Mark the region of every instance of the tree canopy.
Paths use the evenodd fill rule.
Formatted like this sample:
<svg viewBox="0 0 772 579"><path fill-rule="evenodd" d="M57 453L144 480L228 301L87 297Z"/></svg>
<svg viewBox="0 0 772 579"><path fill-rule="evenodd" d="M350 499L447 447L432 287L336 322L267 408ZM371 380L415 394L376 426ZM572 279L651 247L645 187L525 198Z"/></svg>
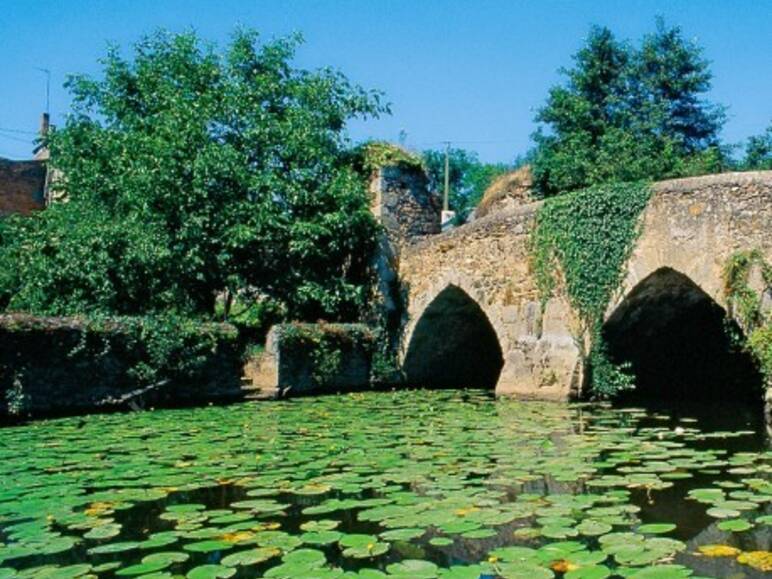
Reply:
<svg viewBox="0 0 772 579"><path fill-rule="evenodd" d="M593 27L584 46L573 56L573 67L560 70L565 81L550 89L546 104L537 112L536 119L540 126L534 135L535 145L533 168L536 186L545 196L604 182L670 177L717 170L725 160L725 153L719 146L719 132L725 120L725 109L703 98L711 85L711 72L699 46L685 39L680 27L669 27L658 18L655 31L644 37L638 46L617 39L607 27Z"/></svg>
<svg viewBox="0 0 772 579"><path fill-rule="evenodd" d="M743 168L750 170L772 170L772 123L767 128L764 133L751 137L746 144L745 155L743 163Z"/></svg>
<svg viewBox="0 0 772 579"><path fill-rule="evenodd" d="M310 71L295 68L292 63L300 37L262 42L254 31L240 30L223 51L202 42L192 32L176 35L160 31L137 42L130 59L112 47L102 61L101 77L73 76L67 83L75 105L64 127L51 133L51 164L60 176L56 183L66 200L31 218L7 220L0 231L0 307L55 314L99 312L133 315L172 310L187 315L212 315L217 295L245 295L276 301L292 319L355 319L365 302L370 258L376 230L362 176L353 170L344 128L351 117L375 116L388 111L379 94L353 85L340 73L330 69Z"/></svg>

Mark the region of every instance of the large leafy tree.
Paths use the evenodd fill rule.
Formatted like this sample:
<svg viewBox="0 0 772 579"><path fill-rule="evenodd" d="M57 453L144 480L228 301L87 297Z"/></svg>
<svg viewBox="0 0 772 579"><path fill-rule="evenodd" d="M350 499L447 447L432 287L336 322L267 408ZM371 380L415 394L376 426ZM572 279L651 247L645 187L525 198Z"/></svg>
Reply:
<svg viewBox="0 0 772 579"><path fill-rule="evenodd" d="M540 126L534 136L533 170L537 188L545 195L572 190L603 182L667 177L720 169L726 158L717 138L725 117L723 108L706 101L703 96L710 87L711 73L699 47L683 38L680 27L667 27L659 18L655 32L644 37L639 48L618 40L607 27L593 27L585 44L574 56L572 68L560 70L566 80L550 90L546 105L537 113L536 120Z"/></svg>
<svg viewBox="0 0 772 579"><path fill-rule="evenodd" d="M103 73L98 79L79 75L68 81L75 107L64 128L54 132L50 140L53 167L63 176L57 182L67 200L5 233L0 268L15 272L1 279L0 297L10 308L57 313L96 311L125 314L141 314L172 309L186 314L211 315L217 295L244 295L278 302L295 319L349 319L355 317L364 303L369 262L376 227L369 211L364 181L352 168L344 129L349 118L385 113L379 94L353 86L340 73L327 69L306 72L291 65L300 38L260 42L255 31L238 31L224 52L203 43L193 34L154 33L136 44L131 59L112 48L102 61Z"/></svg>

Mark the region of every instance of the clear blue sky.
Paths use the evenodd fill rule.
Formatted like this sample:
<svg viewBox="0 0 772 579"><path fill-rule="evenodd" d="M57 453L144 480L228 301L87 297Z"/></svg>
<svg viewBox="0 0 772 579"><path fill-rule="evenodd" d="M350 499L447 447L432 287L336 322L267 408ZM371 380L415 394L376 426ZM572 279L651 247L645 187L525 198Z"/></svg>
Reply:
<svg viewBox="0 0 772 579"><path fill-rule="evenodd" d="M772 121L772 0L587 0L583 1L441 0L2 0L0 19L0 128L34 131L44 104L44 76L36 67L52 70L51 109L54 123L61 123L68 109L68 96L61 86L67 74L75 72L98 73L97 59L103 54L108 40L127 47L144 33L158 27L179 31L192 28L208 40L225 41L236 25L247 25L270 37L300 30L308 41L299 53L298 64L305 67L333 65L362 86L384 90L393 107L393 115L376 121L351 124L352 139L375 137L396 141L401 129L407 132L407 145L421 150L449 139L478 152L485 161L510 161L528 148L534 110L542 104L549 86L557 82L557 68L567 65L593 23L609 25L619 36L636 39L653 28L654 15L662 14L668 23L681 24L687 36L697 40L713 64L714 86L710 98L729 106L729 119L723 135L728 142L738 142L761 132ZM0 157L27 158L31 147L24 133L0 132Z"/></svg>

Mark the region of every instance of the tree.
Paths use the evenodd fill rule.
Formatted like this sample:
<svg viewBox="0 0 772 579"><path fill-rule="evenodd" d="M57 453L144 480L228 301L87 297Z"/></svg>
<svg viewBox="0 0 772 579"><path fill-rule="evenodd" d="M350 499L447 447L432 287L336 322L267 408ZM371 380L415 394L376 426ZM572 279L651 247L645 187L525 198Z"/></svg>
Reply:
<svg viewBox="0 0 772 579"><path fill-rule="evenodd" d="M566 81L550 89L546 105L535 115L539 127L534 134L533 170L536 187L544 196L609 181L623 181L684 175L720 169L726 161L725 151L719 146L718 135L725 118L724 109L700 98L710 87L711 73L699 47L684 39L679 27L667 28L659 18L655 32L643 38L640 49L618 40L608 28L593 26L585 45L574 55L572 68L560 70Z"/></svg>
<svg viewBox="0 0 772 579"><path fill-rule="evenodd" d="M641 102L635 102L630 114L635 119L638 105L645 112L642 116L649 125L647 129L671 139L686 153L696 153L718 145L718 134L725 121L725 108L699 97L711 88L712 74L699 46L684 39L680 27L667 27L660 16L656 21L656 29L654 33L645 36L635 59L632 74L634 83L638 85L637 97Z"/></svg>
<svg viewBox="0 0 772 579"><path fill-rule="evenodd" d="M742 165L746 170L768 170L772 169L772 123L763 134L751 137L746 145L745 156Z"/></svg>
<svg viewBox="0 0 772 579"><path fill-rule="evenodd" d="M74 109L64 128L53 132L50 141L53 167L64 176L58 184L68 201L54 206L5 236L0 269L13 268L15 275L1 279L0 296L10 308L64 314L93 310L135 315L172 309L190 315L212 315L217 295L249 295L281 302L289 317L297 319L353 319L364 304L376 226L370 213L364 179L352 169L344 127L349 118L387 113L380 94L351 85L343 75L330 69L306 72L291 65L300 37L260 43L254 31L238 31L224 53L202 43L194 34L153 33L135 45L133 59L126 59L113 47L104 59L102 78L75 76L66 83L73 95Z"/></svg>
<svg viewBox="0 0 772 579"><path fill-rule="evenodd" d="M480 201L485 191L493 180L510 169L506 164L496 164L482 163L474 152L459 148L449 148L449 185L450 189L449 204L450 209L456 212L459 220L463 221ZM445 150L425 150L422 155L424 164L429 180L429 189L440 194L444 191L445 173Z"/></svg>

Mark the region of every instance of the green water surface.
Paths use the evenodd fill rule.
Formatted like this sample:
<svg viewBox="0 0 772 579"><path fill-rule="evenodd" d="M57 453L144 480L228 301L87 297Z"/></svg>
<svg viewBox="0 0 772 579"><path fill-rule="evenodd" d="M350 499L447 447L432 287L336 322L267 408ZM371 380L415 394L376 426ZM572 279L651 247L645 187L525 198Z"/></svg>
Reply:
<svg viewBox="0 0 772 579"><path fill-rule="evenodd" d="M49 420L0 429L0 578L146 577L165 578L289 577L532 578L564 577L568 579L716 577L761 577L772 570L772 455L757 428L718 431L693 418L611 407L497 400L485 392L407 390L178 410L169 410Z"/></svg>

